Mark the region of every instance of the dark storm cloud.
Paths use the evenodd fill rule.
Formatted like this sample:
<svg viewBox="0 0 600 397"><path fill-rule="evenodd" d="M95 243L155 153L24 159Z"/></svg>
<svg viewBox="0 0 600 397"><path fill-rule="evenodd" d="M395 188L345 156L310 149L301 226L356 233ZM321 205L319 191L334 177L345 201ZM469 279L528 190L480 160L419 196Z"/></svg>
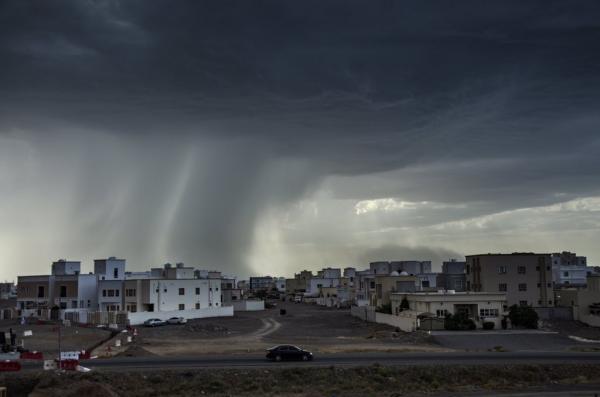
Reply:
<svg viewBox="0 0 600 397"><path fill-rule="evenodd" d="M85 213L98 202L101 209L86 224L86 233L101 235L106 248L136 246L131 255L148 250L148 244L164 244L163 252L236 269L252 245L254 228L263 211L306 197L329 175L345 176L330 186L336 198L364 199L396 196L413 201L468 203L468 208L437 215L434 210L416 223L422 225L598 194L600 164L597 110L600 106L600 6L594 2L513 1L499 3L422 1L260 1L203 2L81 1L64 2L1 1L0 10L0 135L26 140L42 154L44 164L79 168L72 215ZM82 137L68 147L81 158L61 159L62 131L74 131ZM106 204L101 192L111 189L117 179L125 195Z"/></svg>

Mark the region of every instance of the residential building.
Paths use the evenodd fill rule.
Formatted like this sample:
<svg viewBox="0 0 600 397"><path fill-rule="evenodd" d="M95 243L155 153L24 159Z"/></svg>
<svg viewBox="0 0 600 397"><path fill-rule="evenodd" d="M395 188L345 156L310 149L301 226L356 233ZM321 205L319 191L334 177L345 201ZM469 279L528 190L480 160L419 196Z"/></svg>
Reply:
<svg viewBox="0 0 600 397"><path fill-rule="evenodd" d="M506 303L506 294L502 293L474 292L465 292L443 291L433 292L392 293L390 297L393 315L399 315L402 311L401 307L403 299L408 300L409 310L417 315L425 317L436 317L442 319L448 314L452 314L463 313L473 320L478 327L482 327L483 322L494 322L496 328L500 328L502 317Z"/></svg>
<svg viewBox="0 0 600 397"><path fill-rule="evenodd" d="M586 283L586 287L582 288L565 288L557 291L557 305L564 307L572 307L574 320L580 321L594 327L600 327L600 274L590 274L587 278Z"/></svg>
<svg viewBox="0 0 600 397"><path fill-rule="evenodd" d="M313 278L313 272L306 270L304 270L299 273L295 274L293 278L286 279L286 295L291 296L298 294L303 294L307 291L308 287L309 280Z"/></svg>
<svg viewBox="0 0 600 397"><path fill-rule="evenodd" d="M376 275L374 279L375 285L375 293L370 296L370 305L373 306L379 307L390 304L390 295L399 292L414 292L420 289L420 283L418 277L409 275L405 272L400 273L394 271L388 275Z"/></svg>
<svg viewBox="0 0 600 397"><path fill-rule="evenodd" d="M0 283L0 299L4 300L17 298L16 297L16 285L12 282L3 282L5 283Z"/></svg>
<svg viewBox="0 0 600 397"><path fill-rule="evenodd" d="M578 286L585 286L587 275L589 270L587 267L587 258L583 256L578 256L574 253L564 251L560 253L552 253L552 264L553 280L556 286L563 286L567 285Z"/></svg>
<svg viewBox="0 0 600 397"><path fill-rule="evenodd" d="M97 310L102 311L120 311L124 309L123 304L123 283L125 280L125 274L126 260L114 257L110 257L106 259L100 259L94 260L94 273L97 279L97 299L98 305Z"/></svg>
<svg viewBox="0 0 600 397"><path fill-rule="evenodd" d="M437 288L439 289L459 291L464 291L466 286L466 278L465 271L466 261L458 261L454 259L450 259L452 260L443 262L442 267L442 272L437 277Z"/></svg>
<svg viewBox="0 0 600 397"><path fill-rule="evenodd" d="M407 261L386 261L372 262L369 264L370 270L373 274L383 274L387 275L394 271L400 272L405 272L411 275L423 274L428 273L432 273L431 261L423 261L409 260Z"/></svg>
<svg viewBox="0 0 600 397"><path fill-rule="evenodd" d="M265 290L270 291L274 286L274 281L273 277L269 276L265 276L263 277L250 277L249 282L249 289L253 291Z"/></svg>
<svg viewBox="0 0 600 397"><path fill-rule="evenodd" d="M519 253L510 254L494 254L470 255L466 257L466 291L493 293L502 293L506 294L507 305L526 305L534 307L550 307L554 306L551 258L551 254Z"/></svg>

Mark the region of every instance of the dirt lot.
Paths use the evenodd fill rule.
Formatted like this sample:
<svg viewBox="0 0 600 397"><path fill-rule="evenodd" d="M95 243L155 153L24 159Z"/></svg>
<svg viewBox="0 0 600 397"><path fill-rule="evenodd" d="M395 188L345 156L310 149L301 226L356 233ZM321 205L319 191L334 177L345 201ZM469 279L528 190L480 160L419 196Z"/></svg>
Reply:
<svg viewBox="0 0 600 397"><path fill-rule="evenodd" d="M237 312L234 317L192 320L185 325L150 328L140 327L137 341L127 355L155 354L160 355L210 353L233 353L261 351L273 345L286 343L299 345L316 352L399 351L442 351L426 333L410 333L396 332L391 326L364 322L350 315L348 310L330 309L314 305L285 302L278 302L276 308L257 312ZM280 308L286 309L286 315L279 315Z"/></svg>
<svg viewBox="0 0 600 397"><path fill-rule="evenodd" d="M39 324L35 323L31 324L21 325L15 320L2 320L0 323L0 331L8 332L11 327L16 334L18 345L23 339L25 348L34 351L40 351L47 355L58 353L58 329L56 324ZM102 329L77 327L63 327L61 329L61 342L63 351L76 351L84 349L88 350L93 346L110 336L110 332ZM23 336L24 330L31 330L34 335L27 337Z"/></svg>

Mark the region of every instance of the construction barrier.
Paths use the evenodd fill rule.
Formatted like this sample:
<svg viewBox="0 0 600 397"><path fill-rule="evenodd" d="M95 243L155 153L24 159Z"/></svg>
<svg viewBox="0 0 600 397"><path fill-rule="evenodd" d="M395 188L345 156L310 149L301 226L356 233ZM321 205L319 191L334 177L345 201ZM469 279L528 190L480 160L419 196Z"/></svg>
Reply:
<svg viewBox="0 0 600 397"><path fill-rule="evenodd" d="M35 352L22 352L20 355L20 359L23 360L44 360L43 353L41 352L33 351Z"/></svg>
<svg viewBox="0 0 600 397"><path fill-rule="evenodd" d="M79 366L79 360L70 359L68 360L64 360L60 361L60 365L61 369L66 370L73 371L77 370L77 366Z"/></svg>
<svg viewBox="0 0 600 397"><path fill-rule="evenodd" d="M4 361L0 362L0 372L16 372L21 370L21 365L19 362L13 361Z"/></svg>

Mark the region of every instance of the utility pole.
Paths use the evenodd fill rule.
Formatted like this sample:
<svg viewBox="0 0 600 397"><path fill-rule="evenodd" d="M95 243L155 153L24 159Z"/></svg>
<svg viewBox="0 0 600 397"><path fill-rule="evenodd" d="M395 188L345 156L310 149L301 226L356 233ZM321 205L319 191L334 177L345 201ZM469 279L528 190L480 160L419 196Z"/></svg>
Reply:
<svg viewBox="0 0 600 397"><path fill-rule="evenodd" d="M62 356L61 351L61 299L59 296L59 303L58 308L59 306L58 315L58 369L61 370L62 368L62 364L61 366L62 361L61 356Z"/></svg>

